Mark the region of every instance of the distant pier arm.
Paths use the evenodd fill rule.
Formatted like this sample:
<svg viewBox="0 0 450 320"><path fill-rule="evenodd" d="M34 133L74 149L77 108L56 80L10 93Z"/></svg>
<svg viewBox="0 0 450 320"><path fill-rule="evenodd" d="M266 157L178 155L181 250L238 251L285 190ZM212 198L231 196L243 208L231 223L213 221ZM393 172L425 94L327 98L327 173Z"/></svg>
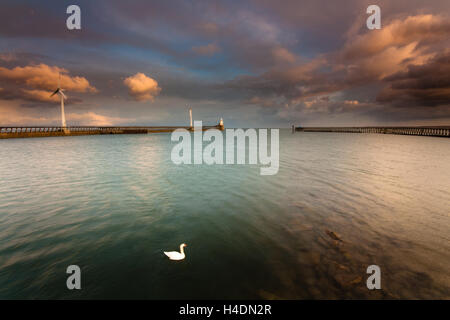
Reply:
<svg viewBox="0 0 450 320"><path fill-rule="evenodd" d="M450 126L418 126L416 127L296 127L295 131L300 132L325 132L348 133L369 133L390 134L407 135L422 136L445 137L450 137Z"/></svg>

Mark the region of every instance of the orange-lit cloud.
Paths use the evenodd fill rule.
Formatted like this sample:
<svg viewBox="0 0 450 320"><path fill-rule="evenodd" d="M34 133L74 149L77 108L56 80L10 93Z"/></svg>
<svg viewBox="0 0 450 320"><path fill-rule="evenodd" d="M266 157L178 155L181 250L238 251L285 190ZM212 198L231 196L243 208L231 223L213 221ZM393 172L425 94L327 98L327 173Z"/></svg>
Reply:
<svg viewBox="0 0 450 320"><path fill-rule="evenodd" d="M419 42L425 44L435 43L443 40L447 40L450 33L450 21L446 17L428 14L424 15L409 16L405 19L396 19L384 26L379 30L372 32L367 32L352 39L350 39L343 49L342 54L348 59L363 57L367 57L381 52L390 47L399 47Z"/></svg>
<svg viewBox="0 0 450 320"><path fill-rule="evenodd" d="M287 49L282 47L277 47L272 50L272 55L273 55L276 62L281 63L293 63L296 61L296 57L295 54L294 54Z"/></svg>
<svg viewBox="0 0 450 320"><path fill-rule="evenodd" d="M96 89L92 86L86 78L77 76L72 77L67 74L69 70L55 66L49 66L45 64L41 64L37 65L33 65L22 67L17 67L10 69L4 67L0 67L0 80L13 81L16 83L23 84L34 89L53 90L58 86L58 78L61 77L61 87L69 91L82 92L96 92Z"/></svg>
<svg viewBox="0 0 450 320"><path fill-rule="evenodd" d="M71 124L81 124L89 126L110 126L119 124L131 119L126 119L118 117L112 117L99 114L94 112L90 111L83 113L71 113L67 114L67 121Z"/></svg>
<svg viewBox="0 0 450 320"><path fill-rule="evenodd" d="M29 125L43 126L54 125L59 125L61 120L59 112L59 108L50 109L34 108L23 108L16 102L6 105L0 100L0 126ZM134 121L134 119L110 116L90 111L85 112L70 112L66 113L66 117L68 125L104 126L109 126L121 124Z"/></svg>
<svg viewBox="0 0 450 320"><path fill-rule="evenodd" d="M11 100L16 100L36 102L56 102L60 100L58 96L49 97L58 86L59 78L61 87L68 92L97 92L96 88L92 86L86 78L78 76L73 77L68 74L68 70L55 66L49 66L45 64L40 64L36 65L30 65L23 67L18 66L13 68L0 67L0 80L3 90L0 91L0 99ZM78 99L69 99L68 103L80 100Z"/></svg>
<svg viewBox="0 0 450 320"><path fill-rule="evenodd" d="M59 102L61 98L57 95L55 95L51 96L52 92L53 91L49 91L36 89L27 90L29 89L20 89L21 95L25 100L33 101L48 102Z"/></svg>
<svg viewBox="0 0 450 320"><path fill-rule="evenodd" d="M21 108L13 102L7 105L2 104L0 100L0 126L4 126L11 125L11 126L18 125L51 125L52 123L56 123L57 119L50 116L41 115L33 110L27 110L28 112Z"/></svg>
<svg viewBox="0 0 450 320"><path fill-rule="evenodd" d="M138 73L133 76L127 78L122 82L127 86L129 90L129 94L137 101L153 101L156 96L160 93L161 89L158 85L157 81L149 77L142 73Z"/></svg>
<svg viewBox="0 0 450 320"><path fill-rule="evenodd" d="M410 16L404 19L396 19L386 25L382 29L364 33L348 40L344 47L338 54L337 62L336 66L343 66L346 70L350 78L354 80L358 79L366 81L375 81L401 71L405 71L409 65L421 65L434 56L440 49L432 47L450 38L450 21L444 17L429 14L425 15Z"/></svg>

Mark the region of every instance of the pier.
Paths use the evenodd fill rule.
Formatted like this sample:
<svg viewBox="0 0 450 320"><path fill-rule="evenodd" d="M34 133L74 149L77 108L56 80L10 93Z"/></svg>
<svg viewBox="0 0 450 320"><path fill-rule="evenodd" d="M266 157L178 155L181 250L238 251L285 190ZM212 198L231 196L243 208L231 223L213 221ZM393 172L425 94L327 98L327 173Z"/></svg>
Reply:
<svg viewBox="0 0 450 320"><path fill-rule="evenodd" d="M45 137L64 136L94 135L117 134L137 134L158 133L171 132L177 129L193 130L193 127L187 126L72 126L68 127L56 126L10 126L6 127L0 127L0 139L15 138ZM203 130L213 129L224 130L223 121L217 125L213 126L204 126Z"/></svg>
<svg viewBox="0 0 450 320"><path fill-rule="evenodd" d="M450 126L433 126L425 127L421 126L419 127L296 127L294 131L307 132L326 132L349 133L368 133L389 134L408 135L421 136L444 137L450 137Z"/></svg>
<svg viewBox="0 0 450 320"><path fill-rule="evenodd" d="M191 107L189 110L190 126L67 126L64 111L64 103L65 95L59 84L53 95L57 93L61 96L61 126L10 126L0 127L0 139L17 138L47 137L64 136L96 135L115 134L138 134L157 133L172 132L178 129L185 129L190 131L194 131L192 112ZM202 126L202 131L213 129L224 130L224 123L221 117L217 125L209 126Z"/></svg>

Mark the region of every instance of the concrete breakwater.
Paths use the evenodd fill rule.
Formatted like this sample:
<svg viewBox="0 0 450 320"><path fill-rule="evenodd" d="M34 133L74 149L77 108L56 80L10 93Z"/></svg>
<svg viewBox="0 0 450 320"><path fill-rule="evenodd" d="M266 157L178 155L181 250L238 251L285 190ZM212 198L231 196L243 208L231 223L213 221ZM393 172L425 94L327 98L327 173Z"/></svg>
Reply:
<svg viewBox="0 0 450 320"><path fill-rule="evenodd" d="M192 128L188 126L124 126L118 127L82 126L60 127L55 126L37 127L0 127L0 139L15 138L45 137L62 136L94 135L113 134L143 134L152 133L171 132L177 129L184 128L182 129L192 130ZM223 125L218 125L214 126L207 126L203 127L203 130L208 130L213 128L223 130Z"/></svg>
<svg viewBox="0 0 450 320"><path fill-rule="evenodd" d="M423 136L446 137L450 137L450 126L431 126L429 127L296 127L294 131L313 132L331 132L354 133L368 133L391 134L410 135Z"/></svg>

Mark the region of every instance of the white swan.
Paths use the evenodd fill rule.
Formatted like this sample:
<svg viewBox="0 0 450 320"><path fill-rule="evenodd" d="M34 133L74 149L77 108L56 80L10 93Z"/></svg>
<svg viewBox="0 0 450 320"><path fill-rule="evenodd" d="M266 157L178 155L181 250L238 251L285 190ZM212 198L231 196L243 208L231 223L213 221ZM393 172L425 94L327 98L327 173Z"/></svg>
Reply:
<svg viewBox="0 0 450 320"><path fill-rule="evenodd" d="M168 252L164 252L165 255L169 257L169 259L174 260L182 260L185 258L184 247L188 246L184 243L183 242L180 246L180 252L174 251Z"/></svg>

